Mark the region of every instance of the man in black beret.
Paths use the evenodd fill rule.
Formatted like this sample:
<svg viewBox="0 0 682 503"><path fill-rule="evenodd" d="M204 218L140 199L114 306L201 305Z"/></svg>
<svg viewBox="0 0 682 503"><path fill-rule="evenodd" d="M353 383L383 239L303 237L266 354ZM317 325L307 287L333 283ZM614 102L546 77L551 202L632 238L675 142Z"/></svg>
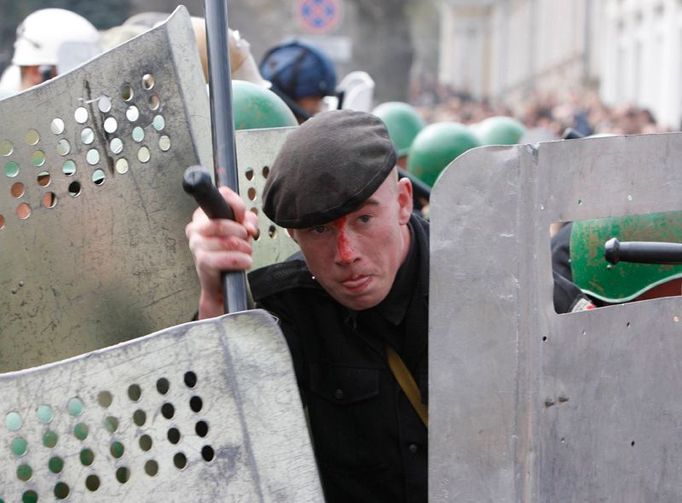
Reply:
<svg viewBox="0 0 682 503"><path fill-rule="evenodd" d="M412 187L408 179L398 179L395 152L382 121L369 114L351 111L332 111L315 116L290 134L274 162L264 192L264 212L277 224L287 229L302 251L285 262L255 270L248 277L256 304L277 316L290 348L303 401L307 407L316 455L327 502L425 502L427 498L427 381L428 271L428 224L412 213ZM186 229L201 285L199 316L204 318L223 314L219 272L226 270L247 270L251 265L251 239L258 232L255 217L236 194L223 187L221 191L235 213L237 221L211 220L199 209Z"/></svg>

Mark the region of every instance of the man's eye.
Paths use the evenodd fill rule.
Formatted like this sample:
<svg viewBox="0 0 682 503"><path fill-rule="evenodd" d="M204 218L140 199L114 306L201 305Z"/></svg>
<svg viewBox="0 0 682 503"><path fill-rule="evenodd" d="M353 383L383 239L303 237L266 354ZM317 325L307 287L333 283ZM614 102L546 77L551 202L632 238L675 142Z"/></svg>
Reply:
<svg viewBox="0 0 682 503"><path fill-rule="evenodd" d="M317 226L310 228L310 232L316 234L323 234L327 229L327 227L323 225L319 226Z"/></svg>
<svg viewBox="0 0 682 503"><path fill-rule="evenodd" d="M372 218L371 215L363 215L359 217L358 216L358 220L363 223L368 223L371 219Z"/></svg>

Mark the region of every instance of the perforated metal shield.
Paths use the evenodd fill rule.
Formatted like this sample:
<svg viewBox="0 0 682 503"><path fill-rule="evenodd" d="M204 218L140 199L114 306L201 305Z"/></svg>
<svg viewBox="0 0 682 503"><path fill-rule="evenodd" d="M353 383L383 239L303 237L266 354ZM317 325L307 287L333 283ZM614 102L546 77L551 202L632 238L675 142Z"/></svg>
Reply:
<svg viewBox="0 0 682 503"><path fill-rule="evenodd" d="M273 223L262 211L262 192L273 161L289 133L296 128L288 127L284 128L246 130L236 131L237 158L239 173L239 191L249 210L254 212L258 215L260 235L253 245L253 269L284 260L297 251L298 246L284 229Z"/></svg>
<svg viewBox="0 0 682 503"><path fill-rule="evenodd" d="M62 362L0 376L0 500L5 501L187 501L206 502L227 501L250 502L324 502L286 342L272 317L263 311L252 311L203 322L188 324Z"/></svg>
<svg viewBox="0 0 682 503"><path fill-rule="evenodd" d="M682 403L673 396L680 380L679 361L682 356L682 298L674 297L561 315L554 313L548 227L553 222L680 210L682 134L646 136L602 138L543 143L537 149L526 146L480 148L467 153L452 164L432 193L430 325L430 502L489 502L680 501L682 497L682 440L679 435Z"/></svg>
<svg viewBox="0 0 682 503"><path fill-rule="evenodd" d="M189 165L211 162L208 100L188 14L180 7L167 23L46 84L0 102L0 290L0 371L19 369L81 353L190 320L197 302L198 285L183 230L196 205L181 189L182 173Z"/></svg>

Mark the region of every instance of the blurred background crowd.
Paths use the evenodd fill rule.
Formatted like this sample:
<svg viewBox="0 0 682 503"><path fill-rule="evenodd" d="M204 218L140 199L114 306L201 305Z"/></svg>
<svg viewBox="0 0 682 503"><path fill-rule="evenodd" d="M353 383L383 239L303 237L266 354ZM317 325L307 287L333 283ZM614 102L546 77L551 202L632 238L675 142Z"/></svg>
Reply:
<svg viewBox="0 0 682 503"><path fill-rule="evenodd" d="M334 63L339 78L354 70L366 71L374 81L374 105L387 101L406 101L416 106L426 123L449 121L470 124L495 115L508 115L520 120L528 129L541 128L558 137L569 126L585 135L606 133L631 134L679 130L682 113L682 78L679 30L672 28L672 20L682 20L682 6L676 1L580 0L568 3L548 0L291 0L231 0L230 23L249 43L256 62L272 47L291 36L322 50ZM93 2L82 0L1 0L0 13L0 72L11 63L17 27L29 13L45 7L65 8L84 16L106 37L113 41L110 30L145 12L171 12L180 2L173 0L130 0ZM183 1L193 16L203 16L203 0Z"/></svg>
<svg viewBox="0 0 682 503"><path fill-rule="evenodd" d="M459 91L448 85L433 85L416 83L411 90L411 100L427 122L453 121L465 124L477 123L486 118L499 115L516 117L528 128L544 128L558 138L568 127L573 128L585 135L600 134L644 134L671 131L675 129L660 125L651 109L630 103L607 105L595 90L586 88L574 91L566 96L552 92L534 91L529 93L521 106L512 109L507 103L475 98L465 91Z"/></svg>

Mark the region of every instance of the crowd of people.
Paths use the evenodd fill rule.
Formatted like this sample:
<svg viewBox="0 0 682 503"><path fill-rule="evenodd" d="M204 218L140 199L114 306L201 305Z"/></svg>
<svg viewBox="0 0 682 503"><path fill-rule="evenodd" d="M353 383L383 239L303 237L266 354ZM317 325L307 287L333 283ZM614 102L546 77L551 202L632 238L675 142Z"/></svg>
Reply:
<svg viewBox="0 0 682 503"><path fill-rule="evenodd" d="M541 128L550 132L558 139L567 128L572 128L585 136L597 134L645 134L667 132L666 128L659 126L651 110L632 104L608 105L601 100L596 90L587 88L579 89L569 92L549 92L536 90L528 93L520 104L512 105L472 97L469 93L456 90L445 84L415 82L412 87L410 101L415 104L421 114L427 122L452 121L464 124L474 124L493 116L511 116L522 122L528 129Z"/></svg>

